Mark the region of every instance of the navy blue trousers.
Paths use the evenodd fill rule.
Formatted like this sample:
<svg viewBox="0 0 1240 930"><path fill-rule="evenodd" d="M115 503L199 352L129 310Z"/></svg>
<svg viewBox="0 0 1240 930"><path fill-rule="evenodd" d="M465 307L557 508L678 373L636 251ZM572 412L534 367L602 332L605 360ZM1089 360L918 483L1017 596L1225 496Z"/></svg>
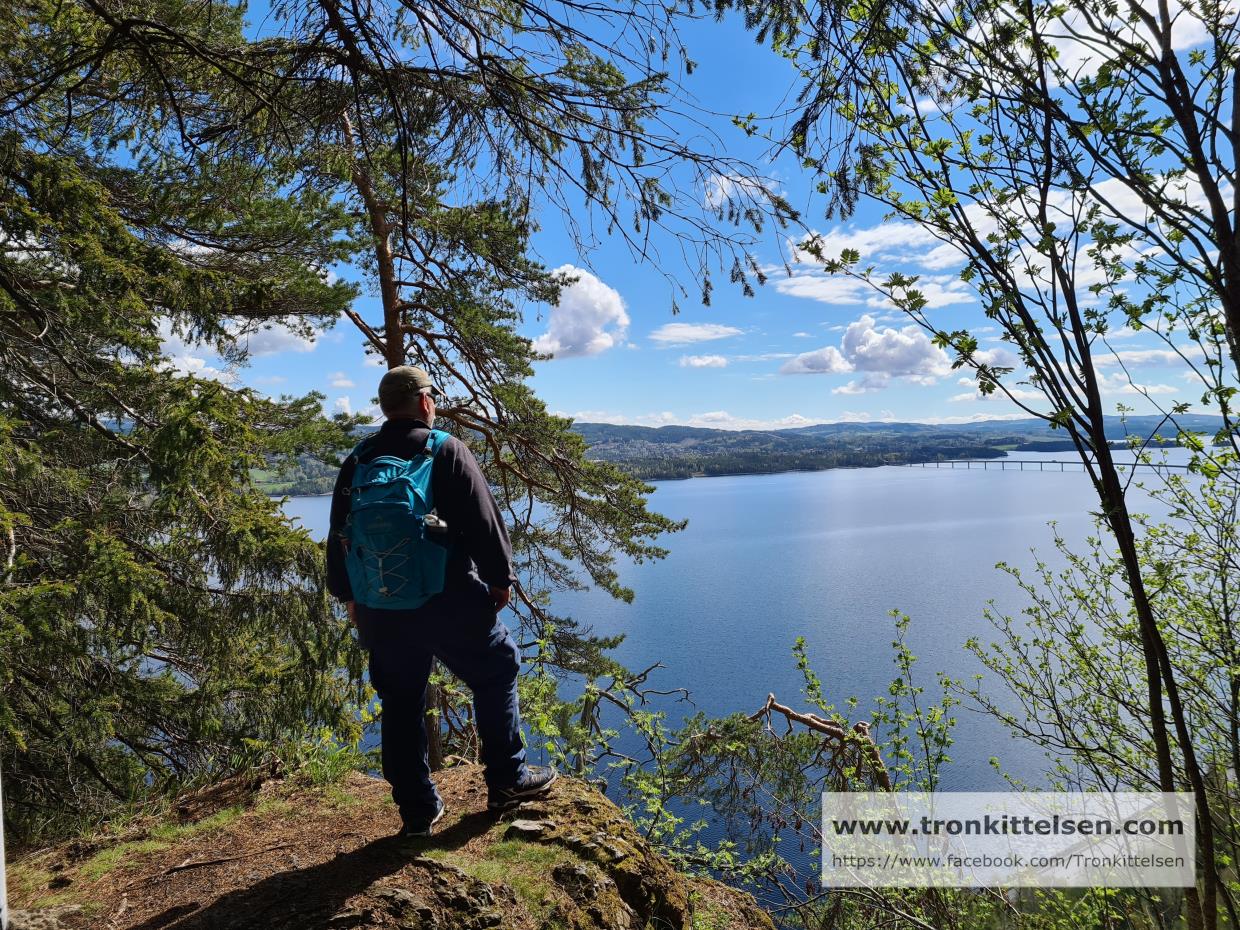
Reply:
<svg viewBox="0 0 1240 930"><path fill-rule="evenodd" d="M515 786L525 763L516 685L520 664L520 653L506 626L498 620L487 587L475 578L468 583L440 594L415 611L374 610L357 603L356 618L361 645L369 651L370 680L383 705L380 719L382 770L405 823L431 818L440 802L428 765L428 745L424 719L426 691L434 657L471 689L487 784L492 790Z"/></svg>

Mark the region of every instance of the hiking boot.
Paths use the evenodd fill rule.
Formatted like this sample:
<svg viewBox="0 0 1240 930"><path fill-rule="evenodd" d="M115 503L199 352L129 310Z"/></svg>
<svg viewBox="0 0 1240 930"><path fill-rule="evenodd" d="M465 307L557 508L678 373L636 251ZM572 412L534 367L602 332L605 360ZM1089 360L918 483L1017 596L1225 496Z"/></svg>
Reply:
<svg viewBox="0 0 1240 930"><path fill-rule="evenodd" d="M488 810L501 811L515 806L525 800L544 794L556 779L558 774L554 768L546 766L525 766L516 786L505 789L490 789L488 799Z"/></svg>
<svg viewBox="0 0 1240 930"><path fill-rule="evenodd" d="M435 825L443 818L447 806L440 799L435 815L427 819L408 821L397 835L399 839L417 839L431 836Z"/></svg>

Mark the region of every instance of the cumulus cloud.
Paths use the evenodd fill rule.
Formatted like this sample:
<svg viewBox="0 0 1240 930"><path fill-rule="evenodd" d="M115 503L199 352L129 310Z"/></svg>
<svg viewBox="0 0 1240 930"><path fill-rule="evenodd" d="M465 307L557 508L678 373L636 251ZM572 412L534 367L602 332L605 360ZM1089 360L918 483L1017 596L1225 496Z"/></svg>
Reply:
<svg viewBox="0 0 1240 930"><path fill-rule="evenodd" d="M721 355L684 355L679 360L680 367L697 368L721 368L726 367L728 363L728 359Z"/></svg>
<svg viewBox="0 0 1240 930"><path fill-rule="evenodd" d="M795 356L780 368L781 374L834 374L858 372L862 377L834 390L835 394L858 394L884 389L894 377L926 386L951 372L950 361L945 352L934 345L920 327L911 324L900 329L889 327L877 328L875 318L867 314L847 326L839 346L828 346Z"/></svg>
<svg viewBox="0 0 1240 930"><path fill-rule="evenodd" d="M187 353L182 353L176 355L168 356L162 366L166 370L174 371L179 374L231 384L236 382L236 376L234 372L209 365L206 359Z"/></svg>
<svg viewBox="0 0 1240 930"><path fill-rule="evenodd" d="M331 388L346 389L355 387L354 383L344 371L332 373L329 377L329 384Z"/></svg>
<svg viewBox="0 0 1240 930"><path fill-rule="evenodd" d="M807 374L818 373L825 374L846 373L854 370L852 363L834 346L827 346L820 349L798 355L781 367L780 371L784 374Z"/></svg>
<svg viewBox="0 0 1240 930"><path fill-rule="evenodd" d="M239 342L249 355L256 357L273 355L285 352L296 352L303 353L313 351L316 344L314 336L306 336L294 331L284 324L276 323L266 325L252 332L243 334L238 330Z"/></svg>
<svg viewBox="0 0 1240 930"><path fill-rule="evenodd" d="M940 240L919 224L907 221L886 221L870 226L846 224L812 234L816 252L831 260L848 251L859 253L862 266L874 266L880 280L888 270L919 275L915 286L924 296L929 309L976 303L976 291L957 276L965 261L957 248ZM835 305L868 307L877 310L893 309L891 301L865 282L845 276L824 274L820 261L796 243L790 243L792 275L773 276L772 281L780 293ZM1068 228L1081 213L1082 200L1091 200L1100 207L1103 215L1128 222L1157 224L1140 197L1134 193L1123 179L1109 178L1095 185L1090 191L1064 190L1053 192L1048 207L1051 217ZM1165 197L1201 209L1207 208L1200 184L1191 178L1166 178ZM1017 242L1016 249L1026 249L1029 267L1018 267L1015 274L1019 287L1046 289L1045 269L1035 272L1030 267L1045 265L1028 247ZM983 205L968 202L964 207L965 219L982 239L998 230L998 223ZM1107 281L1110 271L1083 260L1075 271L1075 285L1082 295L1090 285ZM1145 256L1137 245L1120 248L1117 259L1130 266ZM1131 333L1118 330L1115 338L1123 338ZM1025 236L1036 239L1032 229L1028 229Z"/></svg>
<svg viewBox="0 0 1240 930"><path fill-rule="evenodd" d="M561 358L597 355L622 343L630 321L621 294L588 271L567 264L555 269L553 273L573 277L576 281L561 291L558 304L550 309L547 332L534 339L533 346L537 352Z"/></svg>
<svg viewBox="0 0 1240 930"><path fill-rule="evenodd" d="M1007 368L1015 368L1021 363L1018 357L1014 352L1002 347L997 347L980 351L974 353L973 357L978 362L992 367Z"/></svg>
<svg viewBox="0 0 1240 930"><path fill-rule="evenodd" d="M342 396L335 399L333 406L334 412L342 413L347 415L352 413L352 404L350 396Z"/></svg>
<svg viewBox="0 0 1240 930"><path fill-rule="evenodd" d="M161 319L158 324L158 330L161 343L160 350L165 359L161 366L165 370L188 376L218 381L229 385L236 381L236 373L230 369L217 367L210 363L214 357L214 353L205 351L201 344L188 342L172 329L172 325L167 319Z"/></svg>
<svg viewBox="0 0 1240 930"><path fill-rule="evenodd" d="M1047 35L1057 51L1055 62L1072 81L1095 74L1103 62L1113 57L1113 40L1094 29L1086 13L1070 10L1047 25ZM1209 40L1210 32L1194 5L1173 0L1168 4L1171 48L1178 50L1187 49ZM1138 18L1124 19L1117 13L1107 18L1107 28L1122 36L1124 41L1147 46L1157 55L1159 44ZM1090 16L1098 15L1097 11L1091 11Z"/></svg>
<svg viewBox="0 0 1240 930"><path fill-rule="evenodd" d="M648 338L664 347L712 341L741 335L743 331L736 327L712 323L693 324L685 323L668 323L653 331Z"/></svg>

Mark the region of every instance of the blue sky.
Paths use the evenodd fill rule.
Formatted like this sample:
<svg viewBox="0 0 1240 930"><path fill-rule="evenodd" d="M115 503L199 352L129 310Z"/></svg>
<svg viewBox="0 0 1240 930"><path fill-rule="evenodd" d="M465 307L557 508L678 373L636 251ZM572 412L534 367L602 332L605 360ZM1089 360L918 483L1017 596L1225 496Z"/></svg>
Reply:
<svg viewBox="0 0 1240 930"><path fill-rule="evenodd" d="M703 308L694 296L697 286L683 266L668 267L690 290L673 317L668 279L656 266L636 262L622 240L609 238L588 254L580 254L559 215L548 210L533 243L540 259L550 268L562 268L579 276L556 307L528 305L522 332L555 358L537 364L533 386L551 410L580 419L651 425L674 423L728 428L792 426L846 420L956 421L1024 415L1006 399L981 400L964 371L951 371L946 357L906 318L856 283L823 275L810 264L795 264L791 279L782 270L789 248L772 229L755 251L771 278L748 299L717 270L712 306ZM764 171L827 239L829 255L851 246L884 270L920 274L938 326L973 330L996 365L1015 362L958 277L959 261L913 225L884 221L882 209L863 201L847 223L828 223L794 160L764 162ZM730 124L730 114L769 113L786 100L792 82L785 63L755 44L734 19L719 25L709 20L686 27L681 35L698 66L683 82L729 154L759 161L763 148ZM381 369L365 359L361 338L345 320L309 341L279 327L251 339L251 365L226 376L272 394L321 391L329 410L370 410ZM1195 400L1201 389L1186 379L1187 368L1156 338L1119 329L1110 344L1156 401ZM1148 400L1133 393L1114 358L1107 358L1101 371L1110 379L1106 401L1153 412ZM179 367L209 376L221 367L205 350L169 339L167 347ZM378 298L366 294L355 305L365 318L378 319ZM715 194L710 181L697 194L705 202ZM676 251L672 242L658 243L666 255Z"/></svg>

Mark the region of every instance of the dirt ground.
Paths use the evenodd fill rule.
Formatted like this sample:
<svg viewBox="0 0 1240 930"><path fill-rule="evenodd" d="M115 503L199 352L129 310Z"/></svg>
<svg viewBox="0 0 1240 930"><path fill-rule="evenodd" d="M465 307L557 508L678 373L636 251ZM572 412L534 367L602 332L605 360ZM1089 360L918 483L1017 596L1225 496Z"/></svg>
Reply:
<svg viewBox="0 0 1240 930"><path fill-rule="evenodd" d="M118 836L71 843L25 856L10 865L10 900L18 929L103 928L110 930L224 930L228 928L400 928L404 930L482 930L487 927L634 930L648 926L711 930L772 926L750 897L708 880L686 878L646 846L617 808L592 786L562 777L547 796L500 815L486 811L486 790L478 767L460 767L440 773L436 778L448 811L431 838L409 842L394 838L400 820L384 783L356 772L338 785L314 787L285 782L230 786L183 800L176 821L134 825Z"/></svg>

